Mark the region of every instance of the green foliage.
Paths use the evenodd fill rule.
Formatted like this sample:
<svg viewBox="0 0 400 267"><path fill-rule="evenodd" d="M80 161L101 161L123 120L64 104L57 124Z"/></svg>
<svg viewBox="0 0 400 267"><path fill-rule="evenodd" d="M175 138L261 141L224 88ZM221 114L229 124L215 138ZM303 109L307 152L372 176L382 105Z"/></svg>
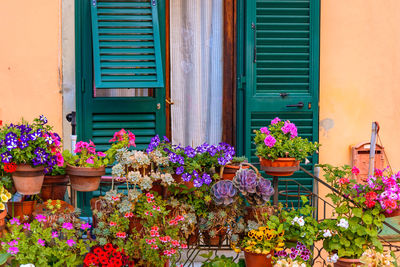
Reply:
<svg viewBox="0 0 400 267"><path fill-rule="evenodd" d="M233 257L226 257L225 255L217 256L213 258L212 259L213 252L211 251L207 254L201 254L200 256L206 259L206 261L200 266L205 267L239 267L239 264L234 262Z"/></svg>
<svg viewBox="0 0 400 267"><path fill-rule="evenodd" d="M81 237L82 233L74 228L70 230L62 229L58 231L47 226L42 222L35 220L30 224L30 230L22 228L28 224L20 224L13 222L13 224L7 224L11 231L2 238L2 244L0 248L1 261L12 256L14 264L24 264L33 263L37 266L76 266L83 263L84 254L88 253L88 249L93 243L89 241L84 241ZM9 252L10 247L17 247L19 252L13 255ZM58 237L51 236L54 231L57 231Z"/></svg>
<svg viewBox="0 0 400 267"><path fill-rule="evenodd" d="M385 217L381 212L379 207L368 208L365 204L365 198L360 196L357 190L356 181L351 178L351 170L350 166L346 166L337 167L327 164L324 165L318 165L325 172L324 176L326 180L337 192L333 192L327 195L332 201L335 207L333 214L333 219L326 219L320 224L322 231L320 237L324 239L323 245L325 250L331 253L337 253L339 257L350 258L359 258L367 248L373 247L380 253L383 248L381 243L377 237L382 228Z"/></svg>
<svg viewBox="0 0 400 267"><path fill-rule="evenodd" d="M296 128L296 135L294 136L289 132L285 134L282 130L285 124L290 123L289 121L279 121L278 123L269 125L268 130L269 134L265 133L261 132L261 130L255 130L255 136L254 140L256 145L256 155L267 159L274 160L280 157L292 157L297 159L295 160L302 160L316 152L320 145L316 142L311 142L307 140L309 139L298 137ZM268 135L270 135L276 140L275 144L271 147L267 146L264 141Z"/></svg>
<svg viewBox="0 0 400 267"><path fill-rule="evenodd" d="M91 153L88 152L86 148L81 150L83 151L75 155L70 152L69 150L64 150L63 152L63 156L66 163L72 166L81 167L89 167L98 168L103 166L107 166L109 163L109 159L106 157L101 157L95 154ZM89 160L91 159L92 161Z"/></svg>

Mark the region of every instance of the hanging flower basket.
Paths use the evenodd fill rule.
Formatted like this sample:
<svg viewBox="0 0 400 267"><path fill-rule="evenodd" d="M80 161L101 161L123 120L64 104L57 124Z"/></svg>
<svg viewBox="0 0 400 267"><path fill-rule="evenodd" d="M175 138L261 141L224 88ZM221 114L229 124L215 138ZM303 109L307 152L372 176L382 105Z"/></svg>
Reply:
<svg viewBox="0 0 400 267"><path fill-rule="evenodd" d="M294 172L299 170L300 161L299 161L294 158L278 158L272 161L261 157L259 157L261 168L262 170L266 172L266 174L273 176L289 176L293 175Z"/></svg>
<svg viewBox="0 0 400 267"><path fill-rule="evenodd" d="M12 177L14 182L15 187L18 193L25 195L32 195L39 194L41 190L44 179L44 166L32 167L26 164L17 164L15 172L12 173Z"/></svg>
<svg viewBox="0 0 400 267"><path fill-rule="evenodd" d="M76 191L89 192L97 190L100 184L101 176L105 175L105 167L103 166L98 168L86 167L78 167L67 165L66 170L69 177L72 189Z"/></svg>

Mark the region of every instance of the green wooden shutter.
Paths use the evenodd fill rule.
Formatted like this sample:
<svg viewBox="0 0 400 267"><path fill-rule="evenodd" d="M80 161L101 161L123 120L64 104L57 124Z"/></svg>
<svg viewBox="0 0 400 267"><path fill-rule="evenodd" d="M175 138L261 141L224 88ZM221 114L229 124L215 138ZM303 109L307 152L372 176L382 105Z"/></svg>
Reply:
<svg viewBox="0 0 400 267"><path fill-rule="evenodd" d="M92 20L93 52L95 83L96 88L152 88L163 87L163 75L161 49L157 5L157 1L153 0L92 0L91 16Z"/></svg>

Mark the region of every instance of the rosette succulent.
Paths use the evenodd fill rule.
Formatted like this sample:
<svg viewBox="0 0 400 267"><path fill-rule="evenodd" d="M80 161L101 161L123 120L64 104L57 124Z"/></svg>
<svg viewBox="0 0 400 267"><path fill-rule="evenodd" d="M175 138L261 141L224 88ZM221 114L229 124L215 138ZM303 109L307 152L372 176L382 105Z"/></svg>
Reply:
<svg viewBox="0 0 400 267"><path fill-rule="evenodd" d="M228 180L223 180L214 184L211 189L211 193L214 201L217 205L228 205L234 202L234 200L237 194L237 190L233 184L232 181Z"/></svg>
<svg viewBox="0 0 400 267"><path fill-rule="evenodd" d="M274 194L274 190L272 186L270 181L258 176L255 171L249 168L250 169L240 169L236 174L233 180L233 184L246 199L250 204L255 205L261 205L268 201L270 197Z"/></svg>

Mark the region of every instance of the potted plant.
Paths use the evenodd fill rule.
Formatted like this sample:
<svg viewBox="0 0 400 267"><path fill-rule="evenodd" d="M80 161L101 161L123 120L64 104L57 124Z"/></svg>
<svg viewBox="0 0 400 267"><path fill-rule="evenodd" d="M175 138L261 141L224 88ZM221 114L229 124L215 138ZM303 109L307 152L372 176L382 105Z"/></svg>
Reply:
<svg viewBox="0 0 400 267"><path fill-rule="evenodd" d="M67 185L69 180L66 174L65 166L63 168L63 161L61 166L54 166L51 172L45 175L43 184L42 189L40 195L43 201L52 200L63 200L67 189Z"/></svg>
<svg viewBox="0 0 400 267"><path fill-rule="evenodd" d="M33 216L42 215L46 216L47 220L45 224L49 226L56 224L67 222L72 223L79 223L80 210L75 208L71 205L61 200L54 200L48 199L46 202L34 205L36 206L32 214Z"/></svg>
<svg viewBox="0 0 400 267"><path fill-rule="evenodd" d="M289 176L299 169L299 165L300 161L316 152L319 146L317 142L314 143L310 142L306 139L299 137L295 124L288 121L281 121L277 116L268 127L263 127L259 130L255 130L255 136L254 140L256 145L256 154L260 160L261 168L268 174L274 176Z"/></svg>
<svg viewBox="0 0 400 267"><path fill-rule="evenodd" d="M231 161L227 164L226 165L221 167L220 174L221 178L225 180L232 180L242 164L242 163L246 163L248 162L247 158L243 156L244 157L233 157ZM244 168L249 168L249 166L245 165L241 167Z"/></svg>
<svg viewBox="0 0 400 267"><path fill-rule="evenodd" d="M364 203L366 200L352 176L352 170L349 166L335 167L328 164L323 165L318 165L323 168L325 180L332 185L336 190L327 195L332 201L335 207L332 219L325 219L321 224L323 243L324 249L329 252L328 262L334 263L334 266L361 266L360 258L366 249L373 247L379 252L382 252L383 247L378 237L378 232L382 229L385 218L378 206L370 207ZM358 171L353 167L353 172Z"/></svg>
<svg viewBox="0 0 400 267"><path fill-rule="evenodd" d="M11 193L7 190L5 185L4 184L0 182L0 238L5 227L5 219L7 215L7 212L5 204L11 199Z"/></svg>
<svg viewBox="0 0 400 267"><path fill-rule="evenodd" d="M45 224L47 220L46 216L39 215L30 223L22 223L18 218L14 218L9 221L8 226L11 230L2 239L0 250L1 258L8 259L11 266L34 263L37 266L76 266L83 263L84 256L88 251L87 247L93 246L93 242L82 239L82 234L87 232L91 225L84 223L77 224L67 223L63 223L60 228L47 227Z"/></svg>
<svg viewBox="0 0 400 267"><path fill-rule="evenodd" d="M96 152L95 144L91 141L89 143L81 141L75 145L74 154L67 150L64 150L63 155L65 161L67 165L66 168L66 172L69 177L71 185L71 189L78 191L88 192L97 190L100 184L101 176L105 174L105 166L109 163L109 159L107 158L105 153L101 152Z"/></svg>
<svg viewBox="0 0 400 267"><path fill-rule="evenodd" d="M52 127L47 124L47 119L42 115L38 118L34 119L34 122L30 124L24 120L19 124L4 125L0 130L0 157L1 159L0 168L6 172L11 173L16 190L23 195L33 195L39 193L43 183L44 173L50 172L53 166L57 164L60 158L60 145L59 136L55 133L51 132Z"/></svg>
<svg viewBox="0 0 400 267"><path fill-rule="evenodd" d="M110 244L112 243L108 243L102 246L96 246L92 247L90 253L86 254L84 261L84 267L96 266L101 267L113 266L114 267L129 267L134 266L134 261L130 260L128 255L126 255L125 251L117 246Z"/></svg>

